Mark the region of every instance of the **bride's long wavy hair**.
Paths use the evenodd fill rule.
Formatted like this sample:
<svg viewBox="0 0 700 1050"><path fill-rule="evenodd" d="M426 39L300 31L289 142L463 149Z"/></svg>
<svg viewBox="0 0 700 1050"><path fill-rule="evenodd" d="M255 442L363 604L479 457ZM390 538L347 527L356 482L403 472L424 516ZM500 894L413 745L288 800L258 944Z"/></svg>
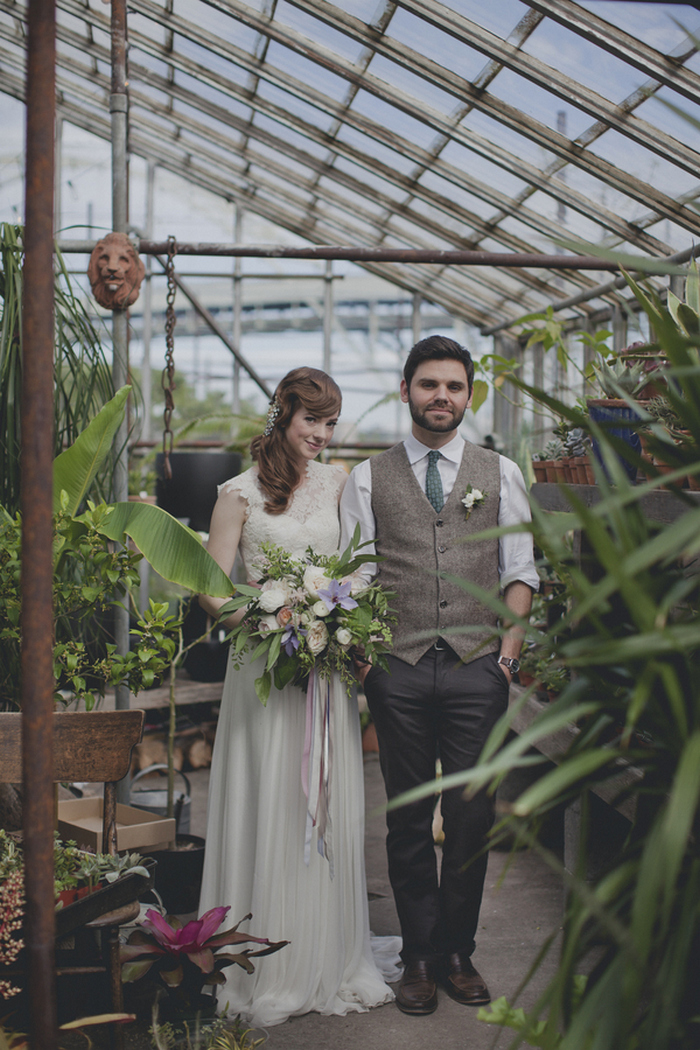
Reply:
<svg viewBox="0 0 700 1050"><path fill-rule="evenodd" d="M300 471L293 459L286 437L286 429L293 416L300 407L317 417L328 417L340 412L342 401L341 391L333 379L323 371L308 367L292 369L280 382L271 403L271 414L277 407L277 414L266 428L269 432L255 437L251 443L252 458L257 464L260 485L267 497L264 507L268 514L281 514L286 510L291 494L300 481Z"/></svg>

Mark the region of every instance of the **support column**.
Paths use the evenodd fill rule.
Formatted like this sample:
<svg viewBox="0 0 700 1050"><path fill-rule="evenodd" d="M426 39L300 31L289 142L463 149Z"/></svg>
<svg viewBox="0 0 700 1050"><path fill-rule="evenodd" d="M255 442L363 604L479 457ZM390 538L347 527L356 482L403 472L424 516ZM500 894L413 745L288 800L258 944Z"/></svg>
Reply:
<svg viewBox="0 0 700 1050"><path fill-rule="evenodd" d="M323 369L327 374L331 375L331 346L333 319L333 265L331 260L327 260L326 263L324 283L324 306L323 329Z"/></svg>
<svg viewBox="0 0 700 1050"><path fill-rule="evenodd" d="M242 327L242 258L237 255L234 259L233 294L233 314L232 335L233 345L240 351ZM232 406L234 415L239 415L241 410L240 391L240 381L241 371L240 362L234 356L233 367L233 399ZM243 212L240 205L236 203L234 221L234 243L238 245L242 240Z"/></svg>
<svg viewBox="0 0 700 1050"><path fill-rule="evenodd" d="M112 223L114 232L127 232L128 189L127 184L127 114L128 106L126 60L127 43L126 0L112 0L111 17L111 42L112 76L110 103L112 148ZM128 340L127 309L113 311L113 379L116 390L128 382ZM116 501L128 500L128 411L116 435L113 483L113 496ZM115 641L119 655L129 652L129 618L128 607L114 606ZM115 706L117 710L129 709L130 705L130 692L127 685L118 685L115 691ZM128 774L117 786L117 800L123 804L128 803L130 787Z"/></svg>
<svg viewBox="0 0 700 1050"><path fill-rule="evenodd" d="M53 444L54 238L55 80L55 0L29 0L26 90L26 138L23 325L22 432L22 478L21 487L22 539L21 577L22 583L22 715L23 815L25 870L25 937L29 977L29 1040L32 1050L55 1050L57 1043L54 942L55 932L53 849L54 811L53 766L53 536L52 503Z"/></svg>
<svg viewBox="0 0 700 1050"><path fill-rule="evenodd" d="M413 345L420 341L422 333L421 314L421 308L422 296L418 293L414 293L412 304L412 335Z"/></svg>

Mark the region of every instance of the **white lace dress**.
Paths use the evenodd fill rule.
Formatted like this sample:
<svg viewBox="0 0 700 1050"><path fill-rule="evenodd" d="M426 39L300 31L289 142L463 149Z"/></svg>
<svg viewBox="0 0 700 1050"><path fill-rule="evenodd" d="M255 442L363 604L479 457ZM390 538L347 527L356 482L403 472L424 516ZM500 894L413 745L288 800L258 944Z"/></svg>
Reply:
<svg viewBox="0 0 700 1050"><path fill-rule="evenodd" d="M240 928L274 940L289 940L290 944L274 955L254 959L255 971L251 976L235 965L226 969L227 983L219 992L219 1004L258 1026L269 1026L310 1011L333 1015L361 1011L394 998L374 962L370 945L364 859L363 767L357 704L339 680L331 680L331 726L333 757L330 792L334 872L312 843L308 866L304 854L307 805L300 778L305 735L305 692L294 686L272 691L266 708L257 699L253 683L263 670L258 661L236 671L230 663L225 682L211 770L204 872L200 913L218 905L231 905L226 924L231 925L250 912L254 917ZM305 482L297 489L285 514L266 515L255 472L250 470L221 487L239 491L249 504L240 546L249 579L256 579L254 559L265 540L301 556L309 545L319 553L334 553L339 541L338 492L343 475L339 468L310 462ZM398 976L387 967L387 978Z"/></svg>

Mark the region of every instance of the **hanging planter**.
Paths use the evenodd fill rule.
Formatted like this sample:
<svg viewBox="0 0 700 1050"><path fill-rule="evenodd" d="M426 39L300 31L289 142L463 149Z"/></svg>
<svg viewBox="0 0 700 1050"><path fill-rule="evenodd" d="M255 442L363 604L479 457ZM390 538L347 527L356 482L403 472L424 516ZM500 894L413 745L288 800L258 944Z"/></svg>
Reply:
<svg viewBox="0 0 700 1050"><path fill-rule="evenodd" d="M168 480L163 472L164 456L160 452L156 457L156 491L157 505L178 519L183 520L195 531L208 532L212 513L217 497L217 487L241 472L242 456L238 453L207 450L203 451L175 451L170 453L172 477Z"/></svg>

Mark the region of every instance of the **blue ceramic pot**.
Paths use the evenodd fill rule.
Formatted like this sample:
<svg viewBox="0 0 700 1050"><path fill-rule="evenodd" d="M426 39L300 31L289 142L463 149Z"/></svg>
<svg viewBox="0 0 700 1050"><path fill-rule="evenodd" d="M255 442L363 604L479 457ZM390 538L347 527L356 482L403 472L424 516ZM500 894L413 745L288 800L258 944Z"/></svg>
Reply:
<svg viewBox="0 0 700 1050"><path fill-rule="evenodd" d="M641 443L639 435L635 430L630 428L629 423L637 423L640 418L637 412L621 399L592 399L587 402L590 419L611 435L627 443L635 453L641 454ZM636 484L637 467L619 455L619 460L632 484ZM605 467L598 441L593 435L592 442L594 454L603 467L607 477L611 480Z"/></svg>

